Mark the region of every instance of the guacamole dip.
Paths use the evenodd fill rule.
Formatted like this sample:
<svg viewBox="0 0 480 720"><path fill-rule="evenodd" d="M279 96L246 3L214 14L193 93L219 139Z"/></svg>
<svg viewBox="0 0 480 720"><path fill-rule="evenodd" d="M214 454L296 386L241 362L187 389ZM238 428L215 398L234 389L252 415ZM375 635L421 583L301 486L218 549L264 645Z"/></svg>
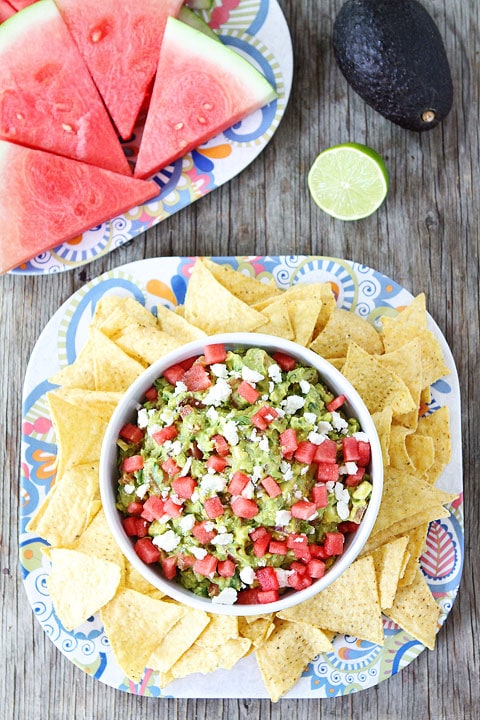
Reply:
<svg viewBox="0 0 480 720"><path fill-rule="evenodd" d="M316 370L283 353L270 354L259 348L231 351L219 344L205 346L203 355L167 369L148 391L135 421L122 427L118 441L119 451L117 508L122 512L125 531L134 540L136 552L145 563L159 563L166 578L175 579L190 591L220 603L269 603L279 599L284 592L303 589L319 579L343 551L345 535L356 530L367 507L372 488L369 477L370 449L368 437L361 431L358 421L342 412L346 397L335 397L320 381Z"/></svg>

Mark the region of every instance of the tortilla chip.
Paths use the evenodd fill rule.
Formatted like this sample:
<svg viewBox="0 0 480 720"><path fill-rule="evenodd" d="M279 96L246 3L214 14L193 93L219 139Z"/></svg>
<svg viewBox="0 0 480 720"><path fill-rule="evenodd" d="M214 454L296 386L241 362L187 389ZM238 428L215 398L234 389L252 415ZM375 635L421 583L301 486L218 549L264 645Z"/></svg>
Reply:
<svg viewBox="0 0 480 720"><path fill-rule="evenodd" d="M98 329L92 327L90 331L92 340L94 373L96 390L101 391L124 392L144 370L144 366L128 355L111 340Z"/></svg>
<svg viewBox="0 0 480 720"><path fill-rule="evenodd" d="M420 343L416 340L412 341L394 351L380 355L377 358L380 364L388 368L402 378L410 391L415 407L411 413L402 416L401 420L402 424L415 429L418 421L418 410L420 406L420 402L422 386L422 355Z"/></svg>
<svg viewBox="0 0 480 720"><path fill-rule="evenodd" d="M52 568L47 580L47 587L55 608L56 613L67 630L72 630L80 625L112 599L119 585L121 577L120 568L113 562L81 553L75 550L63 548L51 548L49 554L52 564Z"/></svg>
<svg viewBox="0 0 480 720"><path fill-rule="evenodd" d="M206 612L190 608L186 608L185 615L179 619L167 633L153 652L148 661L148 667L166 674L170 669L193 644L204 629L209 624L210 619Z"/></svg>
<svg viewBox="0 0 480 720"><path fill-rule="evenodd" d="M403 534L410 534L417 527L445 517L449 517L450 511L442 505L435 505L402 519L381 531L371 535L367 541L362 551L362 555L371 553L374 550L382 545Z"/></svg>
<svg viewBox="0 0 480 720"><path fill-rule="evenodd" d="M103 509L101 509L73 546L74 549L87 555L105 559L115 563L119 566L122 572L122 577L125 567L125 557L116 542L109 528Z"/></svg>
<svg viewBox="0 0 480 720"><path fill-rule="evenodd" d="M292 622L276 618L275 623L275 628L270 635L256 651L257 662L271 701L276 702L296 684L309 662L313 660L320 652L327 652L332 649L331 643L322 630L300 621Z"/></svg>
<svg viewBox="0 0 480 720"><path fill-rule="evenodd" d="M372 419L375 425L381 446L383 463L386 466L390 464L390 441L392 421L393 416L391 407L387 406L383 410L372 414Z"/></svg>
<svg viewBox="0 0 480 720"><path fill-rule="evenodd" d="M185 614L186 610L182 605L155 599L137 592L131 589L121 588L112 600L102 608L101 615L106 633L116 661L127 677L136 682L140 680L150 657L156 648L179 619Z"/></svg>
<svg viewBox="0 0 480 720"><path fill-rule="evenodd" d="M449 416L449 410L446 405L436 411L419 419L417 431L418 435L423 435L431 437L434 443L435 452L434 463L429 467L427 480L434 485L443 470L450 463L452 449L451 444L451 434Z"/></svg>
<svg viewBox="0 0 480 720"><path fill-rule="evenodd" d="M283 294L277 286L273 279L266 283L241 271L233 269L230 265L224 264L219 264L205 258L203 261L206 267L220 284L236 297L245 303L251 306L260 301Z"/></svg>
<svg viewBox="0 0 480 720"><path fill-rule="evenodd" d="M435 459L435 444L433 438L427 435L423 435L416 433L406 436L405 441L406 449L414 469L415 474L419 477L422 477L429 482L429 469L433 466Z"/></svg>
<svg viewBox="0 0 480 720"><path fill-rule="evenodd" d="M193 269L187 288L185 300L185 319L192 324L202 329L208 334L212 334L234 328L237 332L258 330L261 326L266 324L264 316L233 295L217 281L205 264L202 259L198 259Z"/></svg>
<svg viewBox="0 0 480 720"><path fill-rule="evenodd" d="M26 527L29 532L36 532L53 546L67 547L73 544L85 530L101 508L101 502L98 477L98 465L94 463L69 467L61 477L57 477L56 481L39 510Z"/></svg>
<svg viewBox="0 0 480 720"><path fill-rule="evenodd" d="M294 340L294 332L287 308L286 308L280 303L274 303L267 305L261 312L262 316L264 316L266 323L259 328L258 332L269 334L289 340Z"/></svg>
<svg viewBox="0 0 480 720"><path fill-rule="evenodd" d="M383 339L386 354L395 350L414 340L420 344L422 356L422 369L421 382L422 388L430 386L440 378L449 374L450 370L444 361L443 352L439 341L431 331L412 322L397 322L401 315L396 318L382 317Z"/></svg>
<svg viewBox="0 0 480 720"><path fill-rule="evenodd" d="M173 311L160 304L157 307L157 319L158 327L164 332L176 339L181 345L205 337L205 332L199 328L186 321L183 316L184 306L179 306Z"/></svg>
<svg viewBox="0 0 480 720"><path fill-rule="evenodd" d="M409 390L407 386L400 376L380 364L377 358L369 354L355 343L351 342L348 349L345 363L341 373L347 378L359 393L371 413L380 412L390 406L394 417L414 411L416 407Z"/></svg>
<svg viewBox="0 0 480 720"><path fill-rule="evenodd" d="M378 515L371 534L372 538L378 533L398 523L405 523L403 533L416 526L410 524L418 513L434 508L439 508L455 499L456 495L450 494L432 486L414 475L391 467L385 468L382 499ZM396 533L400 534L401 530Z"/></svg>
<svg viewBox="0 0 480 720"><path fill-rule="evenodd" d="M215 647L222 644L226 639L234 639L239 637L238 626L238 618L235 616L209 614L210 620L208 625L199 637L196 644L204 649Z"/></svg>
<svg viewBox="0 0 480 720"><path fill-rule="evenodd" d="M398 315L395 319L399 323L414 323L421 327L426 328L427 324L426 298L425 293L421 293L412 300L410 304L400 311Z"/></svg>
<svg viewBox="0 0 480 720"><path fill-rule="evenodd" d="M416 468L408 452L406 444L407 437L411 434L412 430L403 426L392 424L390 432L390 444L389 448L390 464L394 468L416 474L415 472Z"/></svg>
<svg viewBox="0 0 480 720"><path fill-rule="evenodd" d="M392 607L384 611L386 615L410 635L431 650L434 649L440 609L432 595L421 570L417 568L414 581L408 586L398 590Z"/></svg>
<svg viewBox="0 0 480 720"><path fill-rule="evenodd" d="M138 301L129 296L108 295L102 297L97 303L92 323L93 326L99 329L108 337L112 339L124 329L129 324L136 322L143 325L156 325L156 319L153 314Z"/></svg>
<svg viewBox="0 0 480 720"><path fill-rule="evenodd" d="M317 628L330 630L350 635L378 644L383 644L383 628L376 581L374 562L371 556L364 556L357 560L345 570L340 577L312 598L298 605L279 612L277 616L290 621L308 623ZM355 602L351 602L353 587L355 595Z"/></svg>
<svg viewBox="0 0 480 720"><path fill-rule="evenodd" d="M229 670L243 657L249 652L252 643L246 638L239 637L226 640L223 644L207 649L201 647L195 644L185 652L181 658L172 667L170 671L174 678L180 678L193 673L207 674L221 668Z"/></svg>
<svg viewBox="0 0 480 720"><path fill-rule="evenodd" d="M399 582L399 587L404 587L409 585L413 582L419 564L420 558L424 551L429 527L429 523L422 523L408 532L408 541L407 550L409 554L409 558L406 564L403 575Z"/></svg>
<svg viewBox="0 0 480 720"><path fill-rule="evenodd" d="M253 651L263 643L270 635L273 631L275 627L273 620L273 614L268 618L256 617L254 616L252 621L245 617L239 616L238 621L239 633L241 637L248 638L252 644L251 651Z"/></svg>
<svg viewBox="0 0 480 720"><path fill-rule="evenodd" d="M364 319L354 313L335 307L332 312L325 326L310 345L311 349L327 359L346 356L349 345L353 342L369 354L382 354L383 348L381 337L374 327Z"/></svg>
<svg viewBox="0 0 480 720"><path fill-rule="evenodd" d="M132 324L123 329L119 335L115 338L115 344L127 354L145 367L154 363L161 357L176 349L183 344L181 341L156 327L137 324Z"/></svg>
<svg viewBox="0 0 480 720"><path fill-rule="evenodd" d="M93 362L93 351L91 338L89 338L77 356L74 362L66 366L49 378L50 383L66 387L78 388L88 390L96 390Z"/></svg>
<svg viewBox="0 0 480 720"><path fill-rule="evenodd" d="M46 393L57 444L57 475L61 477L67 468L77 465L97 462L100 456L102 442L107 425L112 414L121 397L121 393L89 391L72 388L65 388Z"/></svg>
<svg viewBox="0 0 480 720"><path fill-rule="evenodd" d="M158 599L162 599L165 595L164 593L158 590L142 576L130 562L130 561L124 558L125 571L124 576L124 586L137 591L146 595L149 595Z"/></svg>
<svg viewBox="0 0 480 720"><path fill-rule="evenodd" d="M404 558L408 543L408 536L397 538L373 551L372 556L374 563L379 595L380 606L382 610L392 606L404 566Z"/></svg>
<svg viewBox="0 0 480 720"><path fill-rule="evenodd" d="M294 341L301 345L307 347L310 343L314 335L317 320L322 306L315 300L299 300L292 300L288 306L288 312L294 335Z"/></svg>

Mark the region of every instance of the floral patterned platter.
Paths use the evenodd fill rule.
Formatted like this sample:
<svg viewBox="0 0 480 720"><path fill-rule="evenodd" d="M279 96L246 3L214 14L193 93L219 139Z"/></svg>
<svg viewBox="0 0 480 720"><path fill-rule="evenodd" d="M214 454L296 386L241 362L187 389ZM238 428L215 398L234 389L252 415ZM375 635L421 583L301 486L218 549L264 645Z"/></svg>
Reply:
<svg viewBox="0 0 480 720"><path fill-rule="evenodd" d="M254 656L241 659L233 671L218 670L212 675L193 675L169 685L166 696L159 686L157 674L147 669L141 683L135 684L125 677L116 664L98 613L73 632L66 631L56 616L46 587L49 565L41 551L46 542L26 530L27 523L47 493L54 476L56 445L45 397L51 387L47 378L63 366L73 361L86 340L89 324L97 301L106 294L131 295L153 311L159 303L172 307L183 302L188 281L195 259L175 257L140 260L108 272L91 281L71 296L53 316L38 339L27 368L23 399L20 547L21 568L29 601L46 634L70 660L86 672L107 684L130 693L160 697L267 697ZM329 281L334 289L338 306L357 313L375 325L381 315L391 315L411 301L412 296L392 280L372 269L352 262L326 257L262 257L212 258L217 262L226 262L247 275L268 279L273 278L282 289L298 282ZM450 510L450 517L431 523L421 567L441 609L440 626L444 622L454 602L460 581L463 559L463 508L459 386L454 361L445 339L432 319L430 328L440 340L451 373L433 385L430 411L447 404L451 415L453 456L438 482L443 489L460 494ZM354 692L373 686L395 674L418 656L424 647L390 621L384 618L385 643L382 647L344 635L334 638L334 651L319 656L311 662L300 680L287 696L294 698L325 698Z"/></svg>
<svg viewBox="0 0 480 720"><path fill-rule="evenodd" d="M82 265L110 252L232 179L250 164L266 146L282 119L290 94L293 71L293 53L289 30L277 0L214 0L211 11L201 11L205 20L220 36L223 42L245 57L264 74L277 91L278 99L172 164L152 177L159 187L159 195L148 202L89 230L76 238L41 254L11 271L15 274L45 274L65 271ZM138 152L140 133L138 127L124 148L129 160L134 161Z"/></svg>

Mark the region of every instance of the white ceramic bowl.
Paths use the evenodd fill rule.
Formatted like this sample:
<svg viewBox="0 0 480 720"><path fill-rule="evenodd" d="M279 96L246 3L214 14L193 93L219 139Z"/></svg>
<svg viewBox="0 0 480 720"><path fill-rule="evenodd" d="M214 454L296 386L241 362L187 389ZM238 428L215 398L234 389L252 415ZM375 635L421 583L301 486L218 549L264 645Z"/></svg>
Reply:
<svg viewBox="0 0 480 720"><path fill-rule="evenodd" d="M106 431L103 442L100 463L100 486L102 502L107 521L118 544L124 554L141 575L155 587L178 601L190 606L213 613L245 616L282 610L307 600L336 580L351 564L360 553L370 534L379 510L383 485L383 465L380 445L374 424L370 414L358 393L332 365L312 351L293 342L272 336L256 333L227 333L208 337L185 345L161 358L142 373L125 393L113 414ZM205 344L224 343L227 349L259 347L271 353L278 351L288 353L301 363L315 367L319 373L319 377L335 396L343 394L349 399L343 407L348 416L358 418L362 430L368 435L371 447L371 460L369 471L373 487L368 506L358 530L346 539L343 553L327 571L323 577L304 590L288 592L277 601L269 604L229 605L214 603L208 598L199 597L173 580L166 580L158 565L146 565L135 552L132 539L125 533L121 520L121 514L115 507L118 482L117 457L117 439L121 428L128 422L136 422L137 409L144 401L144 393L163 372L167 368L194 356L201 355Z"/></svg>

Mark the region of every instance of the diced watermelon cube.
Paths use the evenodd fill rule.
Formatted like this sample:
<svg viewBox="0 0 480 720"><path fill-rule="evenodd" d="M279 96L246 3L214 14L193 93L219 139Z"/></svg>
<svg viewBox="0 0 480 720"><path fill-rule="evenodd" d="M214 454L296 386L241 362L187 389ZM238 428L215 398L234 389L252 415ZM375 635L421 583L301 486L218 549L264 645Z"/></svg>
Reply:
<svg viewBox="0 0 480 720"><path fill-rule="evenodd" d="M192 392L201 391L206 389L212 385L209 375L203 366L197 363L184 373L182 380L185 384L188 390Z"/></svg>
<svg viewBox="0 0 480 720"><path fill-rule="evenodd" d="M217 567L217 571L220 576L225 577L231 577L235 574L236 566L234 561L230 559L226 559L218 562Z"/></svg>
<svg viewBox="0 0 480 720"><path fill-rule="evenodd" d="M137 471L143 468L144 464L144 460L141 454L137 454L124 458L121 468L123 473L132 473Z"/></svg>
<svg viewBox="0 0 480 720"><path fill-rule="evenodd" d="M335 556L343 554L344 542L344 535L340 532L328 532L325 534L324 545L325 553L329 556Z"/></svg>
<svg viewBox="0 0 480 720"><path fill-rule="evenodd" d="M145 393L145 398L150 402L155 402L158 398L158 393L157 389L153 386L152 385Z"/></svg>
<svg viewBox="0 0 480 720"><path fill-rule="evenodd" d="M339 476L339 468L338 464L334 463L325 463L321 462L323 463L318 463L317 468L316 479L321 482L337 481Z"/></svg>
<svg viewBox="0 0 480 720"><path fill-rule="evenodd" d="M196 559L193 568L194 572L201 575L206 577L210 576L214 574L217 566L217 558L211 554L207 554L204 558L200 559Z"/></svg>
<svg viewBox="0 0 480 720"><path fill-rule="evenodd" d="M177 518L182 514L183 506L178 504L169 496L164 503L164 512L172 518Z"/></svg>
<svg viewBox="0 0 480 720"><path fill-rule="evenodd" d="M246 604L259 604L259 599L258 597L260 590L259 588L247 588L249 589L244 589L238 592L237 599L237 604L243 605Z"/></svg>
<svg viewBox="0 0 480 720"><path fill-rule="evenodd" d="M261 411L258 411L250 418L252 423L256 428L260 430L264 430L268 427L268 423L260 412Z"/></svg>
<svg viewBox="0 0 480 720"><path fill-rule="evenodd" d="M267 535L268 534L268 530L263 526L258 526L260 527L255 528L248 533L250 537L254 542Z"/></svg>
<svg viewBox="0 0 480 720"><path fill-rule="evenodd" d="M177 475L181 470L181 466L180 468L172 458L168 458L161 465L162 469L170 476Z"/></svg>
<svg viewBox="0 0 480 720"><path fill-rule="evenodd" d="M204 350L205 364L223 363L225 361L227 354L224 344L219 343L215 344L205 345Z"/></svg>
<svg viewBox="0 0 480 720"><path fill-rule="evenodd" d="M358 446L359 458L357 461L357 465L360 467L365 467L369 464L371 457L371 450L370 443L365 441L358 441Z"/></svg>
<svg viewBox="0 0 480 720"><path fill-rule="evenodd" d="M345 479L345 485L348 487L354 487L358 485L362 480L364 476L366 471L365 467L357 467L357 471L353 474L348 475Z"/></svg>
<svg viewBox="0 0 480 720"><path fill-rule="evenodd" d="M347 399L345 395L341 394L328 403L326 407L329 412L333 412L340 408L346 401Z"/></svg>
<svg viewBox="0 0 480 720"><path fill-rule="evenodd" d="M250 478L244 473L240 471L236 471L233 475L231 480L228 486L228 491L231 495L236 496L240 495L246 486L250 482Z"/></svg>
<svg viewBox="0 0 480 720"><path fill-rule="evenodd" d="M325 483L317 483L312 487L311 494L311 498L313 503L315 504L316 508L322 508L328 506L328 493L327 488Z"/></svg>
<svg viewBox="0 0 480 720"><path fill-rule="evenodd" d="M159 561L161 554L159 549L153 544L152 540L148 537L144 537L137 540L134 546L135 551L142 561L148 564L152 564Z"/></svg>
<svg viewBox="0 0 480 720"><path fill-rule="evenodd" d="M294 453L294 457L297 461L308 465L312 463L318 446L308 441L300 441L298 446Z"/></svg>
<svg viewBox="0 0 480 720"><path fill-rule="evenodd" d="M128 515L141 515L141 514L143 510L143 504L139 502L135 501L133 501L129 503L127 510Z"/></svg>
<svg viewBox="0 0 480 720"><path fill-rule="evenodd" d="M140 442L143 438L144 433L139 427L131 423L128 423L123 426L119 432L119 436L128 441L134 443Z"/></svg>
<svg viewBox="0 0 480 720"><path fill-rule="evenodd" d="M316 451L314 457L314 462L319 463L336 463L337 449L337 443L329 438L326 438L321 444L316 446Z"/></svg>
<svg viewBox="0 0 480 720"><path fill-rule="evenodd" d="M234 514L238 517L246 519L252 519L258 514L259 510L258 506L255 501L247 498L240 497L236 497L231 503L231 507Z"/></svg>
<svg viewBox="0 0 480 720"><path fill-rule="evenodd" d="M262 590L278 590L279 586L278 578L274 568L271 566L264 566L266 567L261 567L256 570L256 578L258 581Z"/></svg>
<svg viewBox="0 0 480 720"><path fill-rule="evenodd" d="M269 545L268 552L275 554L282 555L286 555L287 551L287 545L285 541L271 540Z"/></svg>
<svg viewBox="0 0 480 720"><path fill-rule="evenodd" d="M161 558L161 562L162 572L165 578L170 580L174 579L176 575L177 565L177 559L174 555L169 557Z"/></svg>
<svg viewBox="0 0 480 720"><path fill-rule="evenodd" d="M172 487L175 493L179 498L184 499L190 499L197 486L197 482L190 476L186 476L178 477L172 481Z"/></svg>
<svg viewBox="0 0 480 720"><path fill-rule="evenodd" d="M122 519L122 525L126 533L130 537L144 537L148 534L149 522L137 516L130 516Z"/></svg>
<svg viewBox="0 0 480 720"><path fill-rule="evenodd" d="M222 472L225 468L227 466L227 462L224 457L218 455L212 454L208 459L206 464L207 468L212 469L216 472Z"/></svg>
<svg viewBox="0 0 480 720"><path fill-rule="evenodd" d="M205 526L209 521L202 521L195 524L191 531L193 536L203 545L208 544L217 534L215 530L207 530Z"/></svg>
<svg viewBox="0 0 480 720"><path fill-rule="evenodd" d="M265 476L260 482L265 489L269 497L273 498L278 496L282 494L282 490L279 484L275 480L275 479L270 476Z"/></svg>
<svg viewBox="0 0 480 720"><path fill-rule="evenodd" d="M292 459L294 454L298 447L298 442L296 432L296 430L292 428L288 428L280 434L280 449L283 457L287 459Z"/></svg>
<svg viewBox="0 0 480 720"><path fill-rule="evenodd" d="M177 382L181 381L185 373L185 369L179 364L176 364L170 367L163 371L163 376L170 384L175 386Z"/></svg>
<svg viewBox="0 0 480 720"><path fill-rule="evenodd" d="M214 519L223 515L225 510L222 504L221 500L217 494L204 500L204 505L205 511L207 515L210 519Z"/></svg>
<svg viewBox="0 0 480 720"><path fill-rule="evenodd" d="M214 443L215 449L217 454L223 457L229 455L230 451L230 448L225 438L219 434L215 434L212 439Z"/></svg>
<svg viewBox="0 0 480 720"><path fill-rule="evenodd" d="M352 436L346 436L342 438L342 447L343 457L345 462L357 462L360 456L358 446L358 442L356 438Z"/></svg>
<svg viewBox="0 0 480 720"><path fill-rule="evenodd" d="M339 532L343 534L351 533L357 531L359 527L359 524L352 521L343 521L339 523L337 527Z"/></svg>
<svg viewBox="0 0 480 720"><path fill-rule="evenodd" d="M312 558L307 564L307 572L310 577L314 579L319 579L323 577L325 573L325 563L321 560L317 558Z"/></svg>
<svg viewBox="0 0 480 720"><path fill-rule="evenodd" d="M173 425L169 425L154 433L152 433L152 437L157 444L160 445L164 444L168 440L172 440L178 436L178 429Z"/></svg>
<svg viewBox="0 0 480 720"><path fill-rule="evenodd" d="M260 393L249 383L243 380L238 387L237 391L239 395L245 399L248 403L253 404L259 399Z"/></svg>
<svg viewBox="0 0 480 720"><path fill-rule="evenodd" d="M266 590L268 591L259 590L257 595L259 603L264 604L275 602L279 599L279 595L278 590Z"/></svg>
<svg viewBox="0 0 480 720"><path fill-rule="evenodd" d="M317 506L316 508L316 503L304 500L300 500L293 504L290 509L292 516L298 519L308 520L312 515L316 514Z"/></svg>
<svg viewBox="0 0 480 720"><path fill-rule="evenodd" d="M289 355L280 351L278 351L274 353L273 352L272 357L282 370L286 371L290 371L294 369L296 365L296 360Z"/></svg>
<svg viewBox="0 0 480 720"><path fill-rule="evenodd" d="M165 514L164 503L163 499L161 497L154 495L150 495L147 499L143 505L142 510L141 517L150 522L161 518Z"/></svg>
<svg viewBox="0 0 480 720"><path fill-rule="evenodd" d="M270 542L272 537L270 533L266 532L263 536L259 538L254 541L253 550L255 557L263 557L268 550Z"/></svg>

